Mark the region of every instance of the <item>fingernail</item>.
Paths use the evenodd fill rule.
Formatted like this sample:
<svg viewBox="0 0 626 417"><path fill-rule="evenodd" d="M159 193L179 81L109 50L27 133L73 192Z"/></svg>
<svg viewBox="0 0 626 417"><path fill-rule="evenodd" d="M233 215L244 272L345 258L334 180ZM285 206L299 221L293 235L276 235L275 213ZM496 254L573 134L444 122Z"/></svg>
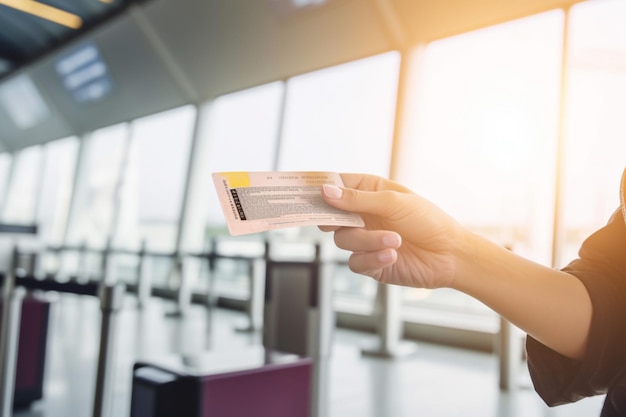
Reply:
<svg viewBox="0 0 626 417"><path fill-rule="evenodd" d="M398 248L401 244L401 239L400 235L393 233L387 235L383 237L383 243L386 247L391 248Z"/></svg>
<svg viewBox="0 0 626 417"><path fill-rule="evenodd" d="M322 189L323 187L323 192L325 196L331 199L340 199L342 196L343 192L340 188L330 184L323 184Z"/></svg>
<svg viewBox="0 0 626 417"><path fill-rule="evenodd" d="M377 257L380 262L384 263L388 263L393 262L396 260L396 255L397 257L395 250L385 250L381 252L378 253Z"/></svg>

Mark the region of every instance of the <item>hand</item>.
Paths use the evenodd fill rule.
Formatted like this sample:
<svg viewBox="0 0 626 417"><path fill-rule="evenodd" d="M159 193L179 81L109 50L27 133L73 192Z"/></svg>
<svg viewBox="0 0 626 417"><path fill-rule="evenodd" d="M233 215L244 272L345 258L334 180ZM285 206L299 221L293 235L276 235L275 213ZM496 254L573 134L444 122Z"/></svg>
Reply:
<svg viewBox="0 0 626 417"><path fill-rule="evenodd" d="M339 209L360 213L365 222L365 228L331 227L319 227L325 231L334 231L336 246L353 252L349 261L350 268L355 272L370 276L381 282L421 288L450 287L476 298L550 348L571 358L581 358L585 351L593 310L589 295L584 284L574 275L535 263L470 232L432 203L394 182L374 176L353 174L342 174L345 188L324 185L322 195L326 202Z"/></svg>
<svg viewBox="0 0 626 417"><path fill-rule="evenodd" d="M451 286L457 275L457 260L455 254L464 239L464 229L448 215L430 202L395 182L376 176L356 174L341 174L345 188L324 185L322 195L328 204L340 209L361 214L365 222L365 228L319 226L322 231L334 231L335 242L338 247L353 252L349 260L349 266L352 271L372 277L380 282L422 288L434 288Z"/></svg>

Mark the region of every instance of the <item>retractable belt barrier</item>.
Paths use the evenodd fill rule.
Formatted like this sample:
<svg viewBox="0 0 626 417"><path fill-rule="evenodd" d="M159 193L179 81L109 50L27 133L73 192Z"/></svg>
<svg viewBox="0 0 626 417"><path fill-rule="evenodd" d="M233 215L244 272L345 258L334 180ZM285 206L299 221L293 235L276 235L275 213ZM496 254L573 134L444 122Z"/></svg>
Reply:
<svg viewBox="0 0 626 417"><path fill-rule="evenodd" d="M249 262L251 286L249 313L258 323L251 322L251 327L262 325L262 352L282 356L279 361L265 360L253 364L248 362L247 353L237 359L234 369L224 366L236 353L231 350L211 353L199 361L181 358L181 363L163 358L152 363L135 363L130 417L157 417L173 415L200 417L227 415L235 417L257 416L262 417L294 416L321 417L327 415L326 408L328 401L327 383L328 367L334 323L334 312L332 306L332 276L336 261L322 258L320 243L304 242L308 250L314 249L312 256L278 256L269 249L281 249L266 241L261 248L234 248L213 251L210 258L213 263L222 258L233 259ZM190 363L219 365L219 369L189 365ZM280 242L289 246L293 242Z"/></svg>
<svg viewBox="0 0 626 417"><path fill-rule="evenodd" d="M266 254L268 243L264 243L264 250L258 250L253 253L224 253L217 249L220 243L227 243L214 240L211 245L211 249L197 252L160 252L148 250L145 242L136 250L117 248L113 248L109 245L105 248L90 248L85 244L77 245L49 246L45 248L45 252L55 254L73 252L79 255L79 266L76 276L68 277L75 281L86 282L86 255L100 255L104 258L117 255L123 255L136 256L138 260L136 271L137 280L136 289L139 307L146 305L152 291L150 259L159 258L167 258L173 260L171 275L181 279L176 296L176 315L182 315L187 311L192 301L192 277L186 261L192 259L202 260L207 263L209 275L209 290L206 303L209 307L215 306L216 302L214 275L216 265L219 260L231 260L244 262L248 264L249 272L249 283L251 297L246 308L249 323L243 328L237 329L243 331L255 331L260 330L262 322L263 295Z"/></svg>
<svg viewBox="0 0 626 417"><path fill-rule="evenodd" d="M15 370L17 354L19 347L18 331L20 324L21 301L26 290L52 291L87 296L99 297L102 314L101 323L100 342L93 409L93 417L103 417L108 415L111 398L111 382L114 368L111 364L114 354L114 345L116 333L116 321L117 313L121 310L125 291L125 285L117 283L95 283L91 282L81 283L72 281L60 282L49 279L41 279L31 276L17 276L14 267L19 256L18 250L14 247L12 259L6 271L0 274L0 281L4 289L4 312L2 318L2 332L0 336L0 408L0 417L10 417L14 392Z"/></svg>

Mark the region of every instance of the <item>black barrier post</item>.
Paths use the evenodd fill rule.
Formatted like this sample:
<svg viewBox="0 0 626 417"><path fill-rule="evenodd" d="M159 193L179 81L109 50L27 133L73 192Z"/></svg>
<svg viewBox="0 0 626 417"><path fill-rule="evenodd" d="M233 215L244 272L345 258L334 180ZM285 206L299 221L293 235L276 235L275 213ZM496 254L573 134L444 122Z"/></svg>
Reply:
<svg viewBox="0 0 626 417"><path fill-rule="evenodd" d="M122 308L125 291L125 285L121 284L107 284L101 286L100 295L102 316L101 323L100 344L93 413L93 417L103 417L110 414L111 395L111 386L114 375L111 360L114 356L115 339L117 320L117 314Z"/></svg>
<svg viewBox="0 0 626 417"><path fill-rule="evenodd" d="M81 295L96 296L100 297L102 316L101 322L100 345L93 411L93 417L103 417L110 414L111 390L113 375L112 361L114 353L117 319L117 314L122 308L125 292L125 285L106 282L110 271L106 270L108 264L107 260L110 250L106 250L103 258L104 274L103 281L99 283L60 282L48 279L38 279L33 276L23 276L17 277L15 271L19 256L18 250L14 247L12 255L9 259L7 270L1 278L4 291L3 302L2 328L0 330L0 417L10 417L12 412L17 355L19 340L19 330L21 314L21 303L25 290L33 290L54 291Z"/></svg>
<svg viewBox="0 0 626 417"><path fill-rule="evenodd" d="M179 279L179 285L177 295L177 309L180 316L188 315L192 302L193 285L189 262L189 260L183 255L177 252L174 258L175 266Z"/></svg>
<svg viewBox="0 0 626 417"><path fill-rule="evenodd" d="M78 252L78 262L76 274L76 282L89 282L88 271L87 262L87 245L84 240L79 247Z"/></svg>
<svg viewBox="0 0 626 417"><path fill-rule="evenodd" d="M218 303L218 299L216 285L216 278L215 274L217 253L216 254L217 246L217 242L214 236L210 241L210 246L206 250L207 271L208 283L207 305L210 308L216 307Z"/></svg>
<svg viewBox="0 0 626 417"><path fill-rule="evenodd" d="M137 280L137 295L139 308L142 308L146 306L151 294L151 274L149 261L146 253L147 249L147 244L145 238L141 245L140 252L138 253Z"/></svg>
<svg viewBox="0 0 626 417"><path fill-rule="evenodd" d="M176 291L176 305L174 310L166 315L174 317L181 317L188 313L191 303L192 291L188 267L185 266L185 261L183 257L184 256L177 252L171 256L172 262L172 267L170 271L170 282L174 282L178 281L178 288Z"/></svg>
<svg viewBox="0 0 626 417"><path fill-rule="evenodd" d="M112 261L112 238L108 238L105 248L102 254L101 261L101 269L102 273L101 282L102 286L105 286L111 283L112 278L113 274Z"/></svg>
<svg viewBox="0 0 626 417"><path fill-rule="evenodd" d="M2 318L0 333L0 412L2 417L11 417L12 411L15 383L17 356L19 340L19 331L21 316L21 303L23 295L23 290L15 288L15 269L19 255L17 248L13 248L4 277L3 290L3 295Z"/></svg>

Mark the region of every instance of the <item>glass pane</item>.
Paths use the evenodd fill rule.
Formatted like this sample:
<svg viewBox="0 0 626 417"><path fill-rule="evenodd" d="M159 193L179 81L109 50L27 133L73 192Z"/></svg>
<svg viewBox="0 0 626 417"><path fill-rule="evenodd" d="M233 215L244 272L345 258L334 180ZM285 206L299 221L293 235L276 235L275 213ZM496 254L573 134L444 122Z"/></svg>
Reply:
<svg viewBox="0 0 626 417"><path fill-rule="evenodd" d="M208 143L206 163L211 172L230 171L265 171L274 169L283 89L283 83L274 83L220 97L211 105L206 132L202 135ZM225 222L215 192L210 192L207 219L207 224L223 226ZM212 182L208 183L213 188Z"/></svg>
<svg viewBox="0 0 626 417"><path fill-rule="evenodd" d="M278 164L279 170L287 171L291 170L298 171L307 170L349 172L365 172L385 176L389 173L399 61L399 53L393 52L291 78L288 83L286 111Z"/></svg>
<svg viewBox="0 0 626 417"><path fill-rule="evenodd" d="M47 245L61 245L63 241L73 185L76 160L79 145L78 138L73 137L52 142L45 145L45 157L43 181L39 206L38 221L40 228L40 236Z"/></svg>
<svg viewBox="0 0 626 417"><path fill-rule="evenodd" d="M27 224L33 224L35 221L37 202L41 177L42 155L42 151L40 146L33 146L19 151L15 157L15 165L5 205L3 220L8 223Z"/></svg>
<svg viewBox="0 0 626 417"><path fill-rule="evenodd" d="M114 246L132 249L138 249L144 240L149 250L167 252L175 251L178 226L187 172L196 111L192 105L143 118L133 122L131 131L132 135L126 171L123 180L120 217Z"/></svg>
<svg viewBox="0 0 626 417"><path fill-rule="evenodd" d="M15 126L22 130L27 130L39 124L50 117L50 110L43 98L39 90L29 75L22 74L3 83L0 87L0 104L1 104Z"/></svg>
<svg viewBox="0 0 626 417"><path fill-rule="evenodd" d="M563 21L563 11L553 11L431 43L418 58L421 65L415 69L415 90L409 93L416 98L406 119L411 121L401 157L399 180L437 204L467 226L500 244L537 261L550 264L554 185L555 151L557 132ZM445 290L406 296L420 306L430 303L464 311L468 309L484 311L483 305L460 294Z"/></svg>
<svg viewBox="0 0 626 417"><path fill-rule="evenodd" d="M245 252L248 240L255 249L261 236L234 238L224 236L227 232L225 222L210 175L214 172L225 171L266 171L275 169L275 159L284 86L282 82L275 82L220 97L203 107L200 128L200 146L198 169L194 174L196 178L200 178L190 201L197 216L191 218L189 223L205 227L191 227L185 238L186 247L190 250L201 250L210 247L210 240L216 237L228 241L233 240L237 243L241 251ZM219 292L239 295L248 293L248 282L245 274L241 273L240 262L225 261L217 262L214 276L218 278L215 284ZM207 289L209 285L207 268L205 263L200 271L201 277L197 282L198 287Z"/></svg>
<svg viewBox="0 0 626 417"><path fill-rule="evenodd" d="M605 1L585 2L571 9L566 115L566 127L561 214L564 242L559 251L559 265L565 264L575 256L582 241L591 233L606 223L612 213L619 205L619 183L622 171L626 165L626 125L623 120L626 107L626 9L626 1Z"/></svg>
<svg viewBox="0 0 626 417"><path fill-rule="evenodd" d="M118 206L117 201L117 190L126 146L128 129L126 124L120 124L96 131L83 141L76 193L72 209L68 237L68 243L74 245L85 244L92 248L103 248L111 235L114 218Z"/></svg>
<svg viewBox="0 0 626 417"><path fill-rule="evenodd" d="M7 153L2 153L0 156L0 208L2 208L5 203L6 192L8 187L9 175L11 166L12 158L11 154Z"/></svg>
<svg viewBox="0 0 626 417"><path fill-rule="evenodd" d="M395 51L291 78L288 83L284 129L279 154L278 169L285 171L300 170L348 172L364 172L384 176L389 176L400 55ZM371 301L376 291L376 281L355 276L347 267L336 268L334 283L337 304L343 308L354 309L356 304L368 301L366 308L371 308ZM307 237L322 241L333 238L330 234L323 234L313 227L276 231L282 238ZM325 244L322 248L334 250L324 255L345 261L346 255L343 251L337 250L333 244Z"/></svg>

